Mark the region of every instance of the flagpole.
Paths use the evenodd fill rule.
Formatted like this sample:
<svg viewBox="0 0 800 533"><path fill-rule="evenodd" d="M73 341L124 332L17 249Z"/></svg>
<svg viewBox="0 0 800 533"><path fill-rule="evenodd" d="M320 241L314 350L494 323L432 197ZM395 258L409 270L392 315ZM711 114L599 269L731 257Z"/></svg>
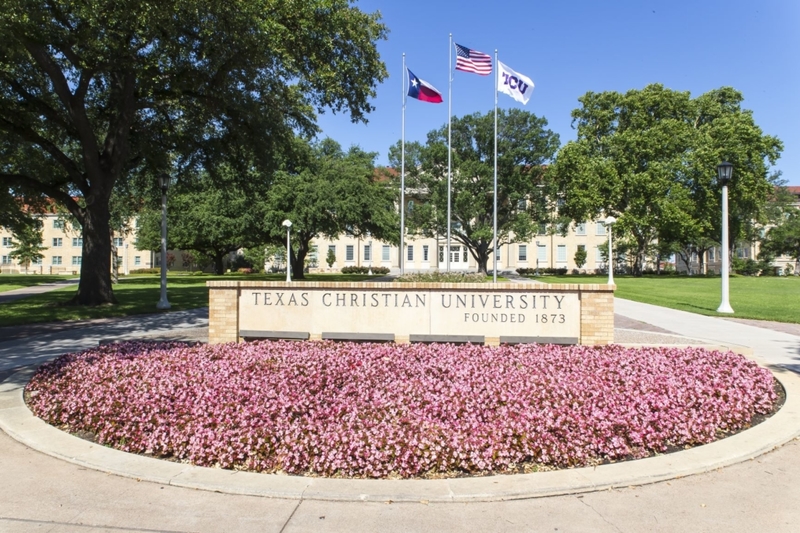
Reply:
<svg viewBox="0 0 800 533"><path fill-rule="evenodd" d="M447 227L446 256L446 271L450 273L450 256L451 252L450 248L451 236L451 156L452 152L451 139L452 101L452 83L453 79L452 60L452 50L453 46L452 37L452 33L450 33L449 56L449 71L448 76L449 80L448 97L448 169L447 192Z"/></svg>
<svg viewBox="0 0 800 533"><path fill-rule="evenodd" d="M497 88L499 79L498 76L499 68L495 68L494 115L494 181L493 185L494 189L493 222L493 236L494 242L493 265L493 283L497 283L497 257L498 253L497 236L497 198L498 194L497 173L497 111L498 97ZM495 48L495 66L498 66L498 52Z"/></svg>
<svg viewBox="0 0 800 533"><path fill-rule="evenodd" d="M404 246L404 223L405 205L404 201L405 185L405 117L406 98L405 81L406 74L405 55L403 52L402 97L402 115L401 138L401 186L400 203L401 219L400 239L398 265L400 270L400 275L404 275L404 264L403 260Z"/></svg>

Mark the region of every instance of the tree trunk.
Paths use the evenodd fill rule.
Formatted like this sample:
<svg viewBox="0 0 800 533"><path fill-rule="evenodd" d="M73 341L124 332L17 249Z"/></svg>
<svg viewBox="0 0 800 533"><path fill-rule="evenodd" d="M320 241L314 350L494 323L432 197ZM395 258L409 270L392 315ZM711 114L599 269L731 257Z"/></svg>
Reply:
<svg viewBox="0 0 800 533"><path fill-rule="evenodd" d="M87 202L82 222L83 243L82 252L81 274L77 292L67 305L87 305L91 306L117 303L112 291L111 275L111 258L110 217L108 202L100 201Z"/></svg>
<svg viewBox="0 0 800 533"><path fill-rule="evenodd" d="M490 247L488 243L482 243L466 245L462 240L462 244L467 247L472 255L476 259L478 272L488 276L488 264Z"/></svg>
<svg viewBox="0 0 800 533"><path fill-rule="evenodd" d="M213 256L214 266L214 270L215 274L220 275L224 274L224 265L223 260L226 253L224 252L214 252ZM166 260L166 258L162 258L162 261Z"/></svg>
<svg viewBox="0 0 800 533"><path fill-rule="evenodd" d="M304 274L305 260L310 249L309 243L306 241L301 241L297 247L292 246L291 252L292 250L290 265L291 263L292 275L292 280L300 280L305 279ZM296 247L296 253L294 252Z"/></svg>

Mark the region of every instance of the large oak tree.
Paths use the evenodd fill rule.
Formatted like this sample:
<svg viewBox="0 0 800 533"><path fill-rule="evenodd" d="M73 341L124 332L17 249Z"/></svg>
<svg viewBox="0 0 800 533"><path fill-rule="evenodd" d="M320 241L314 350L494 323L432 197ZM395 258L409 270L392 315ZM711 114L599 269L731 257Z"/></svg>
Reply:
<svg viewBox="0 0 800 533"><path fill-rule="evenodd" d="M541 223L550 221L554 196L545 177L545 164L551 160L559 146L559 135L546 128L547 120L520 109L499 110L497 135L498 217L498 248L510 242L527 242ZM494 250L493 215L494 195L494 113L478 113L452 119L451 202L451 239L467 248L477 263L479 272L487 273L489 260ZM407 211L408 229L426 236L447 236L448 126L429 132L426 144L408 143L406 152L407 198L414 202L413 208ZM396 169L400 167L400 142L390 149L390 160Z"/></svg>
<svg viewBox="0 0 800 533"><path fill-rule="evenodd" d="M285 229L281 223L287 219L292 222L290 260L293 279L303 279L305 260L310 251L312 240L320 235L333 240L346 233L359 237L370 236L385 242L398 242L399 217L394 207L399 191L388 175L373 165L378 154L366 152L354 145L344 152L337 142L328 138L296 151L304 154L291 168L287 167L276 173L263 209L264 217L260 225L268 232L271 242L278 244L285 242Z"/></svg>
<svg viewBox="0 0 800 533"><path fill-rule="evenodd" d="M553 169L564 201L562 212L579 222L602 215L613 215L619 218L614 230L632 247L634 272L640 275L649 247L657 240L700 251L720 242L720 193L716 178L716 166L724 159L734 164L733 180L729 186L731 241L745 237L755 221L763 218L763 210L776 182L769 174L769 165L775 163L783 146L777 138L764 134L755 123L751 112L740 107L744 97L737 91L726 86L691 99L689 92L674 91L655 84L622 94L617 92L587 93L579 99L582 106L572 112L573 124L577 126L577 140L568 143L560 151Z"/></svg>
<svg viewBox="0 0 800 533"><path fill-rule="evenodd" d="M114 190L135 182L154 189L157 172L197 174L198 168L212 167L226 157L231 165L254 161L264 171L275 165L275 155L287 150L295 134L314 134L316 111L348 112L354 121L363 121L376 85L387 75L374 43L387 35L378 15L360 12L347 0L246 0L225 3L214 0L85 0L0 0L0 160L0 185L16 196L47 197L61 204L82 226L84 243L80 285L73 303L93 305L114 302L111 284L110 201Z"/></svg>

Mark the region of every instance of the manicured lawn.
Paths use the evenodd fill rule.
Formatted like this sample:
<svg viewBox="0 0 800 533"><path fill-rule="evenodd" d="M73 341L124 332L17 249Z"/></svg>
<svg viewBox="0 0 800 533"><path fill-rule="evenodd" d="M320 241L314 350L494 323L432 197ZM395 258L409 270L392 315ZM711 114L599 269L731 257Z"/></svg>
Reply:
<svg viewBox="0 0 800 533"><path fill-rule="evenodd" d="M26 274L0 274L0 292L3 292L26 287L66 280L74 278L75 276Z"/></svg>
<svg viewBox="0 0 800 533"><path fill-rule="evenodd" d="M158 312L155 307L160 295L160 277L156 275L141 275L121 279L119 284L114 286L114 293L118 301L117 306L77 307L62 305L74 295L77 287L71 286L46 293L25 298L0 305L0 327L33 323L115 317ZM272 274L268 275L231 275L219 276L169 275L168 280L168 299L174 311L208 306L208 291L205 281L214 280L253 280L280 281L285 280L285 274ZM306 274L306 281L365 281L376 276L333 274ZM65 277L52 276L59 280Z"/></svg>
<svg viewBox="0 0 800 533"><path fill-rule="evenodd" d="M721 277L647 276L639 278L624 276L614 276L617 289L615 293L617 297L710 316L732 316L715 313L721 299ZM738 276L730 278L730 303L735 312L733 317L765 320L794 323L800 323L800 277L750 277ZM608 276L566 276L542 276L535 279L549 283L606 283Z"/></svg>

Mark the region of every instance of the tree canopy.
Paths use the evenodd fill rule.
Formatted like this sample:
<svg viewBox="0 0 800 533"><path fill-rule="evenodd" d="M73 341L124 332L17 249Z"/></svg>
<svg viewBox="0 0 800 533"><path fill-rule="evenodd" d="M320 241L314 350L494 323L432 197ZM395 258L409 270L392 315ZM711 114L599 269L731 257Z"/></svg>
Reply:
<svg viewBox="0 0 800 533"><path fill-rule="evenodd" d="M498 247L513 241L525 242L535 232L539 223L548 220L551 210L546 201L552 197L543 166L552 159L559 146L559 135L546 128L547 120L520 109L498 111ZM479 271L486 273L488 260L493 251L494 157L494 113L477 113L452 119L451 238L466 247L477 262ZM407 197L416 203L407 216L409 230L428 236L447 236L447 189L448 129L445 125L428 133L426 145L407 143ZM399 169L400 143L390 149L390 161Z"/></svg>
<svg viewBox="0 0 800 533"><path fill-rule="evenodd" d="M577 140L567 143L560 151L553 169L563 200L562 213L579 222L605 214L617 217L616 231L634 250L634 273L640 273L649 247L654 242L675 242L684 247L706 248L720 241L720 196L715 167L725 159L734 165L733 179L729 186L731 242L741 239L763 215L763 208L775 185L775 178L768 174L769 165L774 164L783 148L778 138L764 134L755 123L751 112L740 107L744 96L729 86L714 90L693 99L688 92L673 91L656 84L622 94L617 92L587 93L579 99L581 107L572 111L573 126L577 126Z"/></svg>
<svg viewBox="0 0 800 533"><path fill-rule="evenodd" d="M285 242L286 229L282 227L283 220L291 220L291 266L293 279L303 279L305 260L311 249L311 240L320 235L332 240L345 233L357 236L370 236L385 242L397 242L396 230L399 226L399 218L394 207L397 201L398 190L388 175L376 170L374 163L378 154L365 152L355 145L345 152L337 142L327 138L319 142L296 151L305 153L305 157L298 158L292 168L283 169L276 173L263 210L265 214L261 224L274 243Z"/></svg>
<svg viewBox="0 0 800 533"><path fill-rule="evenodd" d="M213 262L215 274L223 274L223 258L229 253L264 242L264 233L260 227L260 221L263 216L263 200L267 187L263 191L244 190L233 177L213 179L207 174L197 179L177 186L168 192L168 237L167 242L170 249L190 250L197 252ZM140 214L136 246L140 249L160 251L162 213L160 209L145 209Z"/></svg>
<svg viewBox="0 0 800 533"><path fill-rule="evenodd" d="M346 0L309 0L297 3L274 0L244 0L234 3L205 0L118 1L2 0L0 26L0 157L4 162L0 182L15 197L37 198L48 197L63 205L78 222L84 234L80 285L73 303L100 304L114 302L111 286L110 200L114 191L138 182L140 191L155 191L157 173L168 172L177 178L199 175L201 168L213 174L220 161L240 170L244 162L255 164L264 172L277 167L278 160L291 148L294 135L313 135L317 111L347 112L354 121L364 121L377 84L387 76L374 44L388 33L378 14L363 13Z"/></svg>

